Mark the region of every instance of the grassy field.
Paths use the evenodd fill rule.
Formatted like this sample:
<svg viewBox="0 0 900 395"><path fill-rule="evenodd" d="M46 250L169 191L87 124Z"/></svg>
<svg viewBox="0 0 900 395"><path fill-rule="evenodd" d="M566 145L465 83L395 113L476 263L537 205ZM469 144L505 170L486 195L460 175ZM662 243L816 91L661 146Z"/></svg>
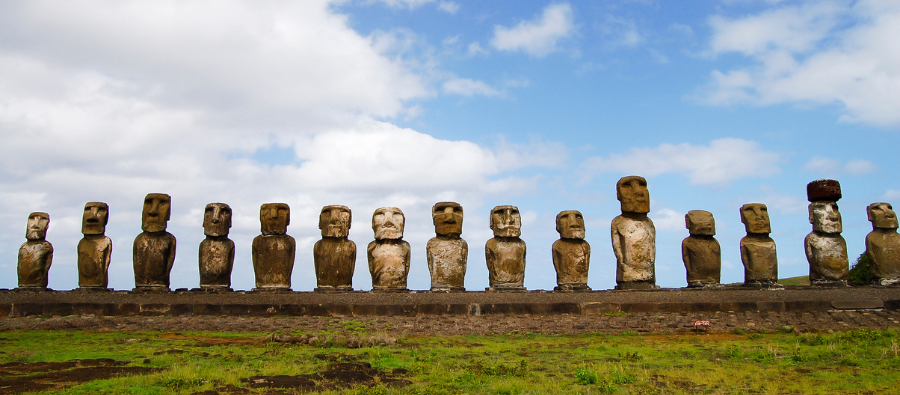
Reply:
<svg viewBox="0 0 900 395"><path fill-rule="evenodd" d="M301 332L286 334L160 333L107 333L55 331L2 332L0 336L0 393L18 393L14 383L46 383L44 393L90 394L97 393L138 394L294 393L301 390L333 394L680 394L863 394L900 393L900 333L896 330L881 331L865 330L799 335L788 328L776 333L743 332L724 334L644 335L626 332L620 335L553 335L521 334L482 336L417 337L394 339L387 334L368 334L365 321L335 321L333 330L302 336L309 344L280 342L275 339L301 339ZM102 369L126 368L145 369L132 375L90 380L89 373ZM82 363L52 365L47 362L62 362L82 359Z"/></svg>

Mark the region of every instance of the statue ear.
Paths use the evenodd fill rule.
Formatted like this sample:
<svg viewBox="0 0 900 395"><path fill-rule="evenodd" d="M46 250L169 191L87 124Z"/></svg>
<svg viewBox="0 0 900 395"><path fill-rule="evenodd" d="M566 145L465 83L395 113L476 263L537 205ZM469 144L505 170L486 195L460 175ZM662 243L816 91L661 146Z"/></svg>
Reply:
<svg viewBox="0 0 900 395"><path fill-rule="evenodd" d="M815 205L811 204L808 206L809 216L809 222L810 224L814 224L814 206Z"/></svg>

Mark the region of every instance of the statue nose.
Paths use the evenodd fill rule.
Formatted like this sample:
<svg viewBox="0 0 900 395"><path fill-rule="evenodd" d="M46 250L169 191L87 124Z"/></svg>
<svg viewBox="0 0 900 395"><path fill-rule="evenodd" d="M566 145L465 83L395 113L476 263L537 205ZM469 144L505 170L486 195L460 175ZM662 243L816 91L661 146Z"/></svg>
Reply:
<svg viewBox="0 0 900 395"><path fill-rule="evenodd" d="M153 200L152 204L151 202L151 207L148 213L151 216L157 216L159 212L159 202L155 200Z"/></svg>
<svg viewBox="0 0 900 395"><path fill-rule="evenodd" d="M220 221L219 217L220 213L220 209L218 207L214 207L213 210L211 223L218 224Z"/></svg>

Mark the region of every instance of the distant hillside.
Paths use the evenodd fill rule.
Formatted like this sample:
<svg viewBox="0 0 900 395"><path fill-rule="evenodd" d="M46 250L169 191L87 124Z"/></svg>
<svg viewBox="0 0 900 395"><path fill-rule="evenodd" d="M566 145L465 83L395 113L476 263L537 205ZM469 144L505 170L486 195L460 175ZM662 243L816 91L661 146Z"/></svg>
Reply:
<svg viewBox="0 0 900 395"><path fill-rule="evenodd" d="M800 277L795 277L780 279L779 278L778 283L785 285L797 286L798 285L810 285L810 282L808 276L798 276Z"/></svg>

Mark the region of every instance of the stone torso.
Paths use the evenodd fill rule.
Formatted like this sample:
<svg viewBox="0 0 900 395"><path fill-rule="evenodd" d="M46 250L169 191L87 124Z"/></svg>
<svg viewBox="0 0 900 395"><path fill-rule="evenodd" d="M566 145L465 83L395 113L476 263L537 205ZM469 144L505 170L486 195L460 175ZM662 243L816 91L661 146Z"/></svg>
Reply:
<svg viewBox="0 0 900 395"><path fill-rule="evenodd" d="M508 239L496 237L489 240L486 245L486 260L489 271L489 280L491 286L499 285L522 286L524 281L526 246L525 242L517 238L510 238Z"/></svg>
<svg viewBox="0 0 900 395"><path fill-rule="evenodd" d="M356 246L354 242L345 238L329 237L325 237L314 244L314 262L317 278L317 283L318 287L351 287L356 258Z"/></svg>
<svg viewBox="0 0 900 395"><path fill-rule="evenodd" d="M257 288L291 288L291 277L295 256L295 239L288 235L276 235L261 235L254 238L252 246L253 261Z"/></svg>
<svg viewBox="0 0 900 395"><path fill-rule="evenodd" d="M52 263L53 249L51 243L44 241L26 241L20 248L18 256L18 274L20 287L47 287L48 281L47 274Z"/></svg>
<svg viewBox="0 0 900 395"><path fill-rule="evenodd" d="M167 232L143 232L135 238L133 252L133 262L136 286L169 286L169 277L175 257L176 243L175 237Z"/></svg>
<svg viewBox="0 0 900 395"><path fill-rule="evenodd" d="M79 283L79 287L95 287L106 288L108 285L108 271L112 250L112 242L110 238L105 236L93 237L87 236L80 240L77 247L78 254L77 265L78 263Z"/></svg>
<svg viewBox="0 0 900 395"><path fill-rule="evenodd" d="M199 251L200 273L200 286L225 287L230 287L231 283L231 275L233 267L235 248L234 242L226 237L208 237L200 243Z"/></svg>
<svg viewBox="0 0 900 395"><path fill-rule="evenodd" d="M895 230L892 229L888 231L874 231L868 234L866 238L866 249L873 263L871 268L873 277L877 279L896 279L900 278L900 234Z"/></svg>
<svg viewBox="0 0 900 395"><path fill-rule="evenodd" d="M553 261L557 274L557 285L570 284L587 284L590 256L590 246L587 241L576 239L561 239L554 242L552 246Z"/></svg>
<svg viewBox="0 0 900 395"><path fill-rule="evenodd" d="M431 276L432 288L438 287L463 287L466 270L468 251L467 242L460 238L446 238L436 237L429 240L426 247L427 259Z"/></svg>
<svg viewBox="0 0 900 395"><path fill-rule="evenodd" d="M778 277L777 266L777 257L775 241L771 238L767 236L762 237L750 236L745 236L740 242L742 262L745 268L745 282L751 282L758 281L773 282L777 281Z"/></svg>
<svg viewBox="0 0 900 395"><path fill-rule="evenodd" d="M407 284L407 278L409 267L410 251L410 247L408 242L401 240L378 240L370 242L367 249L368 261L374 287L406 288Z"/></svg>
<svg viewBox="0 0 900 395"><path fill-rule="evenodd" d="M612 222L612 237L617 259L617 282L655 281L655 228L650 218L634 219L618 215Z"/></svg>
<svg viewBox="0 0 900 395"><path fill-rule="evenodd" d="M709 283L719 283L721 270L721 252L719 242L711 237L705 237L691 236L683 240L682 246L683 260L685 264L687 275L687 281L689 284L694 282Z"/></svg>
<svg viewBox="0 0 900 395"><path fill-rule="evenodd" d="M815 232L811 232L805 239L806 253L808 261L810 265L810 280L846 280L849 276L849 262L847 251L846 243L843 237L838 234L833 235Z"/></svg>

